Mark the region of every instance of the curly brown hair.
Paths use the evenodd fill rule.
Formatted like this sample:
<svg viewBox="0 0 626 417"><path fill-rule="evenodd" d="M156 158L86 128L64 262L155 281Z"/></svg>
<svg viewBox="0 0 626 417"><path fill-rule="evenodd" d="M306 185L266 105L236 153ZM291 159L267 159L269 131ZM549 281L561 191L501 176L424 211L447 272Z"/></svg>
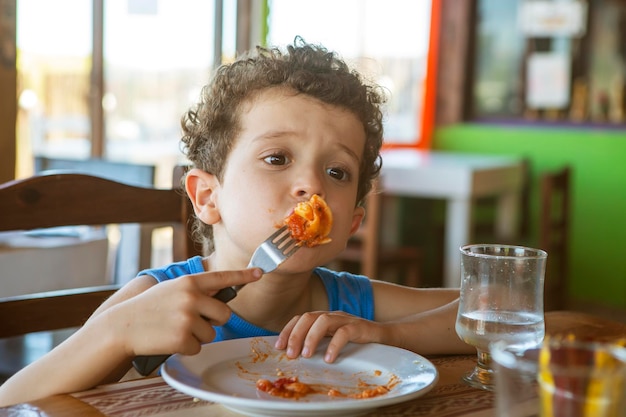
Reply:
<svg viewBox="0 0 626 417"><path fill-rule="evenodd" d="M371 188L373 181L379 174L382 163L379 152L383 142L383 116L381 108L386 98L381 86L366 81L356 70L350 68L337 54L317 45L308 44L298 37L284 52L277 48L267 48L259 47L232 63L223 65L217 69L210 83L203 87L199 103L185 113L181 122L183 133L182 141L183 151L193 166L214 175L221 181L229 154L240 131L240 118L242 105L263 90L274 87L283 87L315 98L325 103L337 106L353 112L363 124L366 140L359 173L357 203L361 203ZM213 251L211 226L196 220L194 237L205 244L208 251Z"/></svg>

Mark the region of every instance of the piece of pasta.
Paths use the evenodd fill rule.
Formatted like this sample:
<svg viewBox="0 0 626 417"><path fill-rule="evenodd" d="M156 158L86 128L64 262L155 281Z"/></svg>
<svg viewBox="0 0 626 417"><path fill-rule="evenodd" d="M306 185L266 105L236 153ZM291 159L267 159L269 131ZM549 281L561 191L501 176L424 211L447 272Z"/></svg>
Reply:
<svg viewBox="0 0 626 417"><path fill-rule="evenodd" d="M291 235L294 240L298 241L298 245L312 247L328 243L332 240L328 236L332 228L333 220L332 213L329 207L320 195L313 195L310 200L298 203L293 212L283 221L289 228Z"/></svg>

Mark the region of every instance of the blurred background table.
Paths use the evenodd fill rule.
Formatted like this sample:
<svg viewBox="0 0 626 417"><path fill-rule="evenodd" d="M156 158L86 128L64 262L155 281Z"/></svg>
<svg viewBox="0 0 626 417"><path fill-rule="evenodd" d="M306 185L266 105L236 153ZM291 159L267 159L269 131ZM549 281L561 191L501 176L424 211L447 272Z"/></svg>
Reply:
<svg viewBox="0 0 626 417"><path fill-rule="evenodd" d="M446 212L444 245L443 286L448 287L460 287L460 256L459 247L472 241L471 228L472 201L478 197L497 196L496 224L497 234L508 240L515 237L517 220L519 215L519 201L524 179L523 158L516 157L455 153L439 151L426 151L411 149L392 149L383 151L382 183L384 192L392 195L412 197L442 199L446 200Z"/></svg>
<svg viewBox="0 0 626 417"><path fill-rule="evenodd" d="M94 286L108 284L113 278L111 271L107 275L110 279L103 282L104 271L110 270L108 255L109 245L104 228L80 227L68 227L26 232L0 232L0 297L7 297L32 293L80 287Z"/></svg>

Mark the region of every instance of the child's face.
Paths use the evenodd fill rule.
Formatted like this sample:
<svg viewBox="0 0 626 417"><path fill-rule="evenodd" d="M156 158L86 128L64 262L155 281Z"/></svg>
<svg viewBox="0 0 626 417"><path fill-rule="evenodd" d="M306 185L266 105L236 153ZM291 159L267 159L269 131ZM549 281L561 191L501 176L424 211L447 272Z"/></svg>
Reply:
<svg viewBox="0 0 626 417"><path fill-rule="evenodd" d="M306 95L297 95L279 88L273 88L262 93L244 106L240 118L242 130L230 153L221 183L215 188L220 220L213 225L218 259L235 259L246 264L257 245L273 233L298 202L308 200L314 193L323 196L333 212L332 242L315 248L303 248L281 267L282 272L305 270L328 262L343 249L348 238L357 228L363 214L363 209L355 207L360 164L365 142L365 133L362 125L355 115L343 109L325 104Z"/></svg>

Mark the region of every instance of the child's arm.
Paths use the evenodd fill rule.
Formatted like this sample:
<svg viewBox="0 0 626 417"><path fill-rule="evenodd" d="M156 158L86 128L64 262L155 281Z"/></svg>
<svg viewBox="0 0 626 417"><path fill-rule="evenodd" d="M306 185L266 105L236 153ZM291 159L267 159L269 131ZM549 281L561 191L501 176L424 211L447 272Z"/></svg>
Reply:
<svg viewBox="0 0 626 417"><path fill-rule="evenodd" d="M405 287L372 280L375 300L375 321L370 321L340 312L312 312L293 318L281 332L276 348L286 349L289 357L312 355L321 339L327 336L332 336L324 358L328 362L333 362L338 356L341 350L348 342L365 343L375 342L400 347L422 354L475 353L474 349L460 340L455 331L455 323L458 306L459 289L421 289Z"/></svg>
<svg viewBox="0 0 626 417"><path fill-rule="evenodd" d="M201 344L211 341L216 336L212 325L227 322L231 312L228 306L212 297L220 288L252 282L261 276L260 270L252 269L243 271L205 273L180 277L157 285L152 277L139 277L131 281L105 302L79 330L53 350L19 372L0 387L0 406L27 401L55 394L81 391L103 383L119 380L130 367L130 363L135 356L170 353L194 354L200 350Z"/></svg>
<svg viewBox="0 0 626 417"><path fill-rule="evenodd" d="M458 308L459 288L409 288L378 281L373 281L375 300L376 321L381 323L386 327L383 332L384 343L405 348L421 354L440 354L475 353L475 349L462 341L455 332L455 325Z"/></svg>

